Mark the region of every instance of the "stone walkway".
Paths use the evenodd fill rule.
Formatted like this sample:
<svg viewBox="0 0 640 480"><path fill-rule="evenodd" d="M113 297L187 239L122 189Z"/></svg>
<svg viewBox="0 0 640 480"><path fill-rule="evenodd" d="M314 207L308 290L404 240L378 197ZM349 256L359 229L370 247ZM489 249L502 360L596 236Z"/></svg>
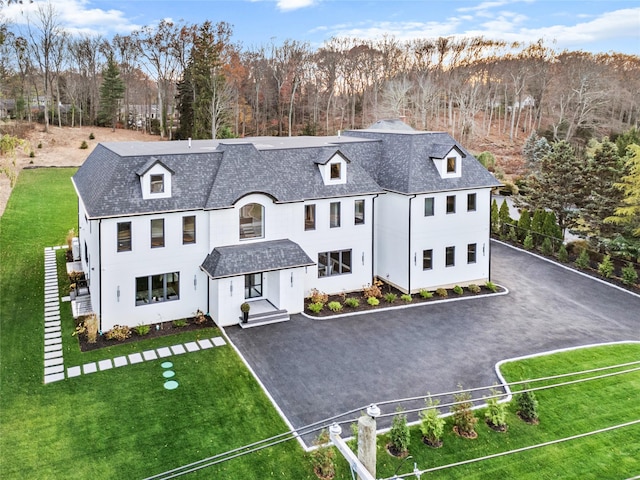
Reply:
<svg viewBox="0 0 640 480"><path fill-rule="evenodd" d="M45 286L44 293L45 298L44 315L44 384L49 383L109 369L151 361L226 345L225 339L220 336L163 347L101 360L80 365L66 368L66 378L63 354L57 268L56 261L56 251L67 247L65 246L45 247L44 256L45 260L44 267Z"/></svg>

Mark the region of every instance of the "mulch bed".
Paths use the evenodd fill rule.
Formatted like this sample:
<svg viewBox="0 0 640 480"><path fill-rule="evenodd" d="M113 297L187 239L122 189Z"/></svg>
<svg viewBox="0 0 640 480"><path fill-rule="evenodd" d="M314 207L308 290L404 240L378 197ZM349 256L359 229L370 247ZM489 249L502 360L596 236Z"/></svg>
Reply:
<svg viewBox="0 0 640 480"><path fill-rule="evenodd" d="M438 440L434 442L424 436L422 436L422 442L426 445L432 448L440 448L444 445L442 440Z"/></svg>
<svg viewBox="0 0 640 480"><path fill-rule="evenodd" d="M398 458L404 458L408 456L408 450L404 450L404 451L398 449L391 443L387 443L386 446L387 453L388 453L392 456Z"/></svg>
<svg viewBox="0 0 640 480"><path fill-rule="evenodd" d="M407 305L422 304L430 303L438 300L453 299L465 297L477 297L489 294L494 293L483 285L479 285L482 290L478 293L472 293L465 287L462 294L457 294L451 289L447 289L448 293L448 297L441 297L434 292L432 298L426 299L417 294L412 294L412 302L406 302L400 298L403 293L391 285L386 284L380 288L383 295L378 306L372 306L368 304L361 291L354 292L342 295L330 295L323 309L318 313L313 313L306 307L310 303L309 299L305 299L305 309L304 313L310 316L320 318L331 317L336 315L359 312L369 312L388 307L395 307ZM328 302L336 301L342 304L345 298L357 298L360 302L359 306L355 307L350 307L344 304L342 310L335 312L331 311L327 306ZM388 293L393 293L397 295L396 300L392 303L387 302L383 297ZM497 285L497 292L502 292L506 290Z"/></svg>
<svg viewBox="0 0 640 480"><path fill-rule="evenodd" d="M453 430L457 436L468 439L475 439L479 436L475 430L471 432L460 432L457 426L453 426Z"/></svg>
<svg viewBox="0 0 640 480"><path fill-rule="evenodd" d="M508 429L508 425L504 424L505 425L497 425L493 424L490 420L486 420L486 423L488 427L497 432L505 433Z"/></svg>
<svg viewBox="0 0 640 480"><path fill-rule="evenodd" d="M117 340L107 340L104 335L98 335L96 343L91 344L87 342L87 337L83 334L78 336L79 343L81 352L85 352L113 346L136 342L138 341L173 335L189 331L200 330L216 326L211 317L207 317L206 321L199 324L195 322L194 318L184 319L188 322L185 326L179 327L175 326L171 321L152 324L149 333L143 336L139 335L132 329L130 337L121 341Z"/></svg>

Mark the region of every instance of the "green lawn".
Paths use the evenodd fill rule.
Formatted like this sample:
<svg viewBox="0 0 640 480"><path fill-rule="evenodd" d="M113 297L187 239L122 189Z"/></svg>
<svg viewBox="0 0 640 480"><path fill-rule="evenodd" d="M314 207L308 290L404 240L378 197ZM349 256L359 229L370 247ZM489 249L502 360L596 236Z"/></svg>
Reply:
<svg viewBox="0 0 640 480"><path fill-rule="evenodd" d="M76 199L69 179L74 169L23 170L0 224L0 471L3 479L86 479L141 478L287 431L286 426L229 345L172 358L179 386L175 391L164 390L159 360L43 385L43 247L63 244L67 231L76 225ZM421 445L417 429L413 430L411 454L422 469L559 438L640 418L640 374L633 374L539 393L541 423L537 426L526 425L510 413L508 434L495 433L480 423L478 440L461 440L448 431L443 449L433 450ZM626 478L640 471L640 428L634 427L598 436L432 474L427 478ZM272 478L315 479L308 458L294 441L194 473L187 478ZM640 358L640 345L628 345L578 351L510 364L503 369L511 381ZM81 354L74 336L69 304L62 303L65 366L71 366L151 348L219 334L217 330L194 332ZM378 477L391 476L399 463L382 449L386 439L380 438ZM341 461L336 479L351 479L347 466Z"/></svg>

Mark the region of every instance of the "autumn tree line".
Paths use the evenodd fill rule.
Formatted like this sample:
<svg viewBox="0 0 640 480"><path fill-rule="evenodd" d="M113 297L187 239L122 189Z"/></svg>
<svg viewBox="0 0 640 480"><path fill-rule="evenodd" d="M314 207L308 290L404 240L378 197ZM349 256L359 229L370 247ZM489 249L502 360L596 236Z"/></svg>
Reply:
<svg viewBox="0 0 640 480"><path fill-rule="evenodd" d="M18 120L70 126L111 124L110 112L101 111L102 103L116 104L117 126L140 128L137 117L154 118L153 131L168 138L203 138L258 135L335 134L338 130L366 127L381 118L400 117L417 129L446 130L464 142L497 134L521 144L533 131L542 132L551 140L564 140L585 146L588 139L627 130L638 122L640 82L640 57L616 53L593 54L581 51L557 51L541 41L531 44L501 42L482 38L426 38L403 42L387 35L374 40L332 38L315 50L306 42L289 39L249 48L234 42L232 26L224 22L193 24L165 21L128 34L105 38L97 36L71 36L64 28L53 3L43 3L20 27L3 22L0 32L0 100L12 100L11 116ZM105 81L116 86L115 92L100 94Z"/></svg>

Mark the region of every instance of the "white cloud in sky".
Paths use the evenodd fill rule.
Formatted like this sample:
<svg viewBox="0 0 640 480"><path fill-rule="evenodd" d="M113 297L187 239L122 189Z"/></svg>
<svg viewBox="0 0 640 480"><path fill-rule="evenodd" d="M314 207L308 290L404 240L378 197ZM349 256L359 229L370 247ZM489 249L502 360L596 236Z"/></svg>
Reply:
<svg viewBox="0 0 640 480"><path fill-rule="evenodd" d="M308 7L313 6L316 2L316 0L278 0L277 5L278 9L282 11L290 11Z"/></svg>
<svg viewBox="0 0 640 480"><path fill-rule="evenodd" d="M142 26L131 22L122 11L112 9L106 10L98 8L89 8L89 0L57 0L50 3L54 8L61 26L67 31L72 34L105 35L117 33L126 34ZM37 16L38 6L48 2L37 0L32 3L12 4L4 7L3 12L7 18L17 25L25 24L27 15L34 21Z"/></svg>

